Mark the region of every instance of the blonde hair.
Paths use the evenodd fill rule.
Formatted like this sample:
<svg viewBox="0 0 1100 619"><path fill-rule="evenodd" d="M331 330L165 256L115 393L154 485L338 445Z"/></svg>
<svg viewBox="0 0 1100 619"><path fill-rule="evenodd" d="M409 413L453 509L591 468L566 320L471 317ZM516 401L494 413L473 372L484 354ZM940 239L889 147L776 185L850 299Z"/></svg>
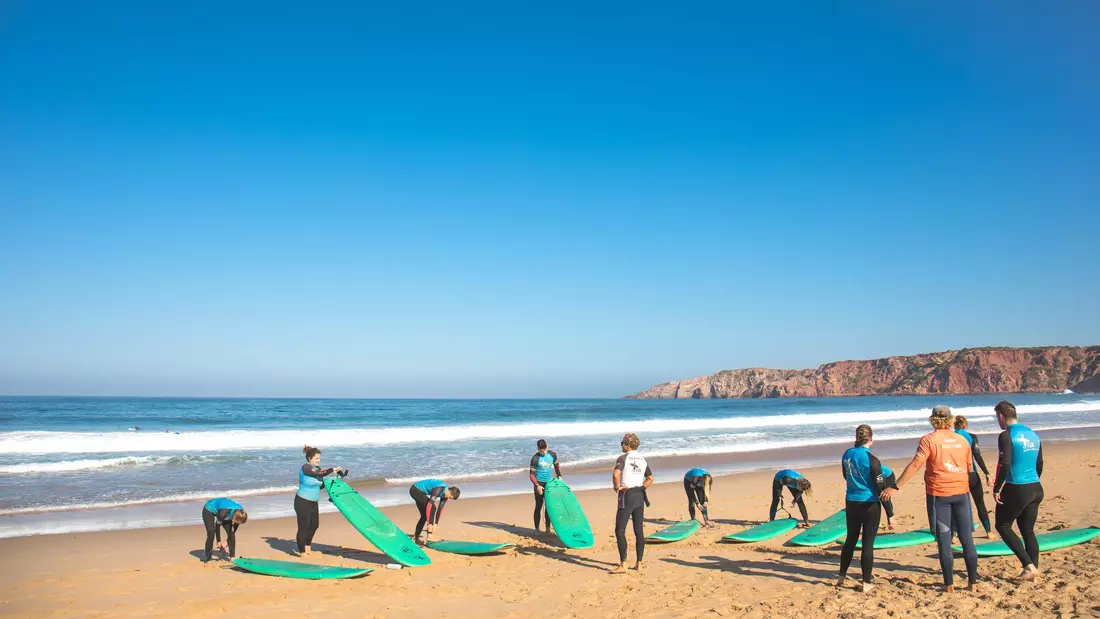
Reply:
<svg viewBox="0 0 1100 619"><path fill-rule="evenodd" d="M967 419L963 416L959 415L954 417L954 429L968 429L968 423Z"/></svg>
<svg viewBox="0 0 1100 619"><path fill-rule="evenodd" d="M811 481L805 478L801 478L796 481L796 486L806 495L812 498L813 495Z"/></svg>
<svg viewBox="0 0 1100 619"><path fill-rule="evenodd" d="M628 433L624 435L622 440L622 444L627 446L634 450L638 449L640 445L640 440L638 436L634 433Z"/></svg>
<svg viewBox="0 0 1100 619"><path fill-rule="evenodd" d="M866 424L861 424L856 428L855 441L854 445L857 447L861 446L873 439L872 427Z"/></svg>
<svg viewBox="0 0 1100 619"><path fill-rule="evenodd" d="M241 525L247 522L248 518L248 514L243 510L236 510L232 518L232 522L237 525Z"/></svg>
<svg viewBox="0 0 1100 619"><path fill-rule="evenodd" d="M936 430L945 429L951 429L953 424L953 415L949 406L945 405L938 405L933 408L929 421Z"/></svg>
<svg viewBox="0 0 1100 619"><path fill-rule="evenodd" d="M709 473L703 476L704 488L704 493L708 500L711 494L712 481L712 477Z"/></svg>

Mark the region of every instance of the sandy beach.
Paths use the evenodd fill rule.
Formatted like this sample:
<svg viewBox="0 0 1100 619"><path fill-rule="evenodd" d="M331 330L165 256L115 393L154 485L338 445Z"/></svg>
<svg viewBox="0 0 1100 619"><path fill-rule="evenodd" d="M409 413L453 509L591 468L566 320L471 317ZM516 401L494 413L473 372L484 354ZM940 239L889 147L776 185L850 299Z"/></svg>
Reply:
<svg viewBox="0 0 1100 619"><path fill-rule="evenodd" d="M986 580L978 593L943 594L933 545L876 552L876 589L868 594L857 592L854 578L846 588L835 588L840 545L804 549L783 545L793 534L755 545L718 544L721 537L766 518L771 473L759 472L717 478L710 512L720 525L679 543L648 546L643 572L617 576L606 573L617 561L613 529L614 496L610 490L578 493L597 536L594 549L566 550L551 536L532 532L530 495L461 500L449 505L439 532L442 538L516 543L514 550L496 556L466 557L431 552L432 567L396 571L338 514L324 514L310 562L376 569L365 577L343 581L307 581L268 577L238 571L225 561L201 562L203 534L197 502L195 526L66 535L44 535L0 540L5 573L0 589L0 614L9 617L204 617L226 615L257 617L783 617L804 616L881 617L901 616L1064 617L1100 615L1100 590L1091 579L1100 569L1100 542L1043 554L1041 583L1015 583L1018 564L1014 557L981 559L980 570ZM1046 490L1038 531L1100 525L1100 440L1048 444L1043 482ZM238 555L291 560L295 527L291 518L251 521L238 534ZM836 466L803 470L815 483L810 520L822 519L843 506L843 483ZM647 510L647 534L687 516L682 486L669 482L651 488L652 507ZM902 531L925 527L923 484L918 478L897 499L897 528ZM410 504L384 510L400 526L411 532L416 516ZM887 462L899 470L907 460L890 458Z"/></svg>

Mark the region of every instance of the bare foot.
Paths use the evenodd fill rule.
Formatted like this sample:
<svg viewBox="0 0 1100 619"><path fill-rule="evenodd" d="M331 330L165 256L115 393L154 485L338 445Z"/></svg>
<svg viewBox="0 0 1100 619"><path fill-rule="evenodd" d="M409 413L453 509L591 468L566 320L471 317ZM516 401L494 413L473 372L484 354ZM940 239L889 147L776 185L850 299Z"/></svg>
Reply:
<svg viewBox="0 0 1100 619"><path fill-rule="evenodd" d="M622 563L610 571L611 574L624 574L628 571L625 563Z"/></svg>
<svg viewBox="0 0 1100 619"><path fill-rule="evenodd" d="M1029 566L1024 568L1018 577L1020 580L1029 581L1033 581L1037 579L1039 575L1038 570L1034 566L1029 565Z"/></svg>
<svg viewBox="0 0 1100 619"><path fill-rule="evenodd" d="M845 584L846 576L840 576L835 584L836 587L841 587Z"/></svg>
<svg viewBox="0 0 1100 619"><path fill-rule="evenodd" d="M642 565L643 565L641 561L637 561L633 568L633 569L637 571L641 571L642 569Z"/></svg>
<svg viewBox="0 0 1100 619"><path fill-rule="evenodd" d="M995 540L993 541L1000 539L997 533L993 531L991 531L987 533L987 539L990 540Z"/></svg>
<svg viewBox="0 0 1100 619"><path fill-rule="evenodd" d="M945 585L943 589L944 594L945 593L953 593L955 590L954 585Z"/></svg>
<svg viewBox="0 0 1100 619"><path fill-rule="evenodd" d="M861 590L863 593L867 593L871 591L876 586L871 583L862 583L861 586Z"/></svg>
<svg viewBox="0 0 1100 619"><path fill-rule="evenodd" d="M968 592L975 593L980 591L980 587L977 582L972 583L968 583L966 588Z"/></svg>

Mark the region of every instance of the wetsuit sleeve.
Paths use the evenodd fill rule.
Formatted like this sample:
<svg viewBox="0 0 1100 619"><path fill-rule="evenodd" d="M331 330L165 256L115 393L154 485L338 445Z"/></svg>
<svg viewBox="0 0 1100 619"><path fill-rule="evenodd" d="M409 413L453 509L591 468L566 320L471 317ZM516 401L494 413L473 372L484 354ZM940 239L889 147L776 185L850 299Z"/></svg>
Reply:
<svg viewBox="0 0 1100 619"><path fill-rule="evenodd" d="M869 463L870 479L874 487L874 494L877 498L885 489L885 483L880 461L873 454L869 454Z"/></svg>
<svg viewBox="0 0 1100 619"><path fill-rule="evenodd" d="M227 536L227 543L229 556L232 558L236 556L235 549L235 534L239 525L231 524L229 521L224 524Z"/></svg>
<svg viewBox="0 0 1100 619"><path fill-rule="evenodd" d="M1037 475L1041 477L1043 469L1043 463L1042 446L1040 442L1040 445L1035 466Z"/></svg>
<svg viewBox="0 0 1100 619"><path fill-rule="evenodd" d="M644 473L644 477L647 478L653 477L653 475L652 471L650 467L647 462L647 466Z"/></svg>
<svg viewBox="0 0 1100 619"><path fill-rule="evenodd" d="M556 477L561 477L560 463L556 452L549 451L553 458L553 464Z"/></svg>
<svg viewBox="0 0 1100 619"><path fill-rule="evenodd" d="M625 469L626 454L624 454L618 458L615 465L614 469L621 472Z"/></svg>
<svg viewBox="0 0 1100 619"><path fill-rule="evenodd" d="M323 478L333 472L333 468L322 469L315 471L313 467L307 463L302 466L302 472L306 475L322 481Z"/></svg>
<svg viewBox="0 0 1100 619"><path fill-rule="evenodd" d="M533 485L537 485L538 483L536 476L538 464L539 455L537 453L531 457L529 472L529 477Z"/></svg>
<svg viewBox="0 0 1100 619"><path fill-rule="evenodd" d="M997 493L1001 491L1006 481L1012 462L1012 447L1011 440L1008 430L1001 432L998 438L998 448L999 452L995 483L993 491Z"/></svg>
<svg viewBox="0 0 1100 619"><path fill-rule="evenodd" d="M973 439L972 451L975 460L982 471L985 475L989 475L989 471L979 448L978 439L977 435L972 435Z"/></svg>

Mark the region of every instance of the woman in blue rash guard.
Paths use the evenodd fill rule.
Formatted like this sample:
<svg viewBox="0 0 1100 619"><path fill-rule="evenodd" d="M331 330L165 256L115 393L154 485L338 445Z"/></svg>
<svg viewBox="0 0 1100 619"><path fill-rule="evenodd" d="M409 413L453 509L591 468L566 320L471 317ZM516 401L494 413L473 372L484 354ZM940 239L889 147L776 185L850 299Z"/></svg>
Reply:
<svg viewBox="0 0 1100 619"><path fill-rule="evenodd" d="M443 508L449 499L458 500L461 493L460 488L453 486L448 486L445 482L435 479L426 479L414 483L410 488L410 495L416 503L420 516L415 531L414 539L419 543L427 543L431 538L440 519ZM427 528L423 542L420 535L424 529L427 524Z"/></svg>
<svg viewBox="0 0 1100 619"><path fill-rule="evenodd" d="M848 449L842 456L842 473L846 483L845 508L847 528L847 535L841 554L840 572L837 586L842 586L853 557L856 544L862 535L861 566L862 576L862 592L868 592L873 588L874 547L881 516L880 495L885 487L880 461L869 451L874 439L871 426L864 424L857 427L854 447Z"/></svg>
<svg viewBox="0 0 1100 619"><path fill-rule="evenodd" d="M202 517L207 535L205 545L205 561L211 561L215 539L217 539L217 547L227 553L231 560L235 555L235 534L240 525L247 522L248 516L240 504L227 498L216 498L208 501L203 506ZM225 530L226 536L226 541L222 542L219 526Z"/></svg>
<svg viewBox="0 0 1100 619"><path fill-rule="evenodd" d="M705 469L693 468L686 473L684 479L684 487L688 500L688 509L690 518L695 520L697 504L703 519L703 525L709 528L714 526L708 516L708 501L711 493L712 477Z"/></svg>
<svg viewBox="0 0 1100 619"><path fill-rule="evenodd" d="M777 472L773 480L772 489L772 500L769 515L769 521L774 521L781 501L782 488L786 487L792 495L792 502L799 507L803 520L802 527L809 527L808 512L803 499L803 494L812 494L812 489L810 481L797 472L791 469L785 469Z"/></svg>
<svg viewBox="0 0 1100 619"><path fill-rule="evenodd" d="M339 467L323 469L320 466L321 450L307 445L302 449L307 461L299 470L299 488L295 496L294 507L298 526L296 540L300 556L308 556L311 551L312 540L319 526L319 499L324 477L335 472L342 477L347 473Z"/></svg>

